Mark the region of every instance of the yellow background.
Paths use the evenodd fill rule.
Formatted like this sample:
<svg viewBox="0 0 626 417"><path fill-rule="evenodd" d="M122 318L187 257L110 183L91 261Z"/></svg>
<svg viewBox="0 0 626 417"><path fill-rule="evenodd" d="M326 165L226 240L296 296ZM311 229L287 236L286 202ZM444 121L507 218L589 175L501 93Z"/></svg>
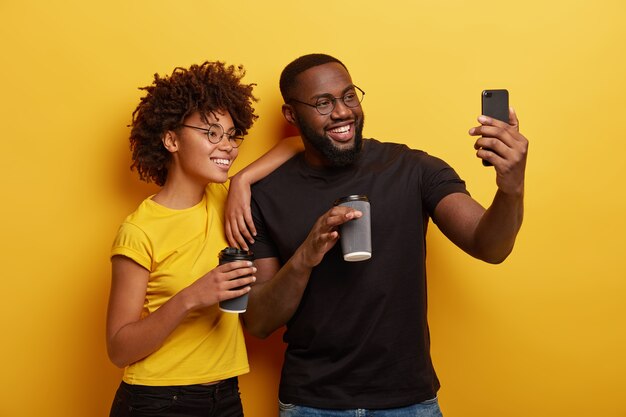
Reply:
<svg viewBox="0 0 626 417"><path fill-rule="evenodd" d="M508 88L530 146L527 175L525 221L513 254L503 265L490 266L470 258L444 239L434 226L429 235L429 306L434 361L443 384L439 399L446 417L523 416L626 416L626 310L624 161L626 152L624 117L626 110L626 3L621 0L571 1L351 1L82 1L0 1L0 111L2 147L1 264L0 332L0 416L106 416L121 374L105 357L104 324L109 282L109 248L118 224L154 187L142 184L129 169L128 122L141 93L136 88L151 83L152 75L213 58L246 65L248 82L257 82L259 120L247 139L234 172L257 157L287 132L280 111L278 76L285 63L304 53L327 52L345 61L356 84L365 90L366 136L405 143L444 158L458 170L477 199L487 206L495 190L494 174L476 159L468 133L480 111L480 91L485 88ZM252 372L240 379L247 417L275 416L276 386L283 348L278 333L267 341L249 340Z"/></svg>

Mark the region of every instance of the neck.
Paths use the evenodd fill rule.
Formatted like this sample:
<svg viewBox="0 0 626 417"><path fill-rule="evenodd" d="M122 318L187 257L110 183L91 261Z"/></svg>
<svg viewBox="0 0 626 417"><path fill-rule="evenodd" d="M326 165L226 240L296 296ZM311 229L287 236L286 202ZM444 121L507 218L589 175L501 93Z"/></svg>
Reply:
<svg viewBox="0 0 626 417"><path fill-rule="evenodd" d="M168 177L165 184L157 194L153 198L154 201L166 207L173 209L184 209L192 207L200 202L204 195L207 184L193 183L188 182L180 183Z"/></svg>
<svg viewBox="0 0 626 417"><path fill-rule="evenodd" d="M327 159L313 146L305 140L303 140L305 150L304 153L304 160L306 164L314 168L328 168L332 166Z"/></svg>

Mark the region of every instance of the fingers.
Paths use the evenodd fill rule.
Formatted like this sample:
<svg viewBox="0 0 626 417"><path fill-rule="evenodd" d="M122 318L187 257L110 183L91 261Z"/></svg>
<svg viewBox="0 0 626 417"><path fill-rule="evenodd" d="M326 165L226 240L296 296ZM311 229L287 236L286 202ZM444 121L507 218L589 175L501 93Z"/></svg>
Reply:
<svg viewBox="0 0 626 417"><path fill-rule="evenodd" d="M255 274L257 270L253 263L249 261L235 261L219 265L197 280L189 287L184 289L191 292L194 302L194 309L212 305L222 300L232 298L246 293L250 291L250 287L256 280Z"/></svg>
<svg viewBox="0 0 626 417"><path fill-rule="evenodd" d="M231 228L231 232L236 245L238 247L245 250L249 250L247 243L247 239L250 235L245 227L240 217L236 219L231 219L229 223Z"/></svg>
<svg viewBox="0 0 626 417"><path fill-rule="evenodd" d="M325 233L320 233L317 237L316 241L316 245L319 247L324 247L330 244L331 245L335 243L338 239L339 238L339 234L337 230L332 230L332 231Z"/></svg>
<svg viewBox="0 0 626 417"><path fill-rule="evenodd" d="M256 276L245 276L245 277L234 279L224 282L223 289L229 292L244 289L239 287L246 287L246 292L250 290L250 285L256 281Z"/></svg>
<svg viewBox="0 0 626 417"><path fill-rule="evenodd" d="M225 219L225 232L227 240L231 246L248 250L248 243L254 243L254 236L256 236L256 231L250 210L248 209L242 214L233 214Z"/></svg>
<svg viewBox="0 0 626 417"><path fill-rule="evenodd" d="M507 152L511 147L507 145L502 141L498 138L492 137L480 136L474 144L474 149L479 150L485 148L489 149L500 155Z"/></svg>
<svg viewBox="0 0 626 417"><path fill-rule="evenodd" d="M244 260L238 261L228 262L220 265L215 268L218 271L227 275L228 275L227 279L231 279L236 278L242 275L249 274L256 272L256 269L253 262Z"/></svg>
<svg viewBox="0 0 626 417"><path fill-rule="evenodd" d="M362 212L349 207L341 206L337 206L330 210L323 216L319 219L320 225L318 231L318 235L321 240L328 242L335 241L339 236L337 231L339 226L352 220L362 217Z"/></svg>
<svg viewBox="0 0 626 417"><path fill-rule="evenodd" d="M499 153L497 148L501 148L500 150L504 151L506 149L501 145L505 145L510 148L515 147L517 143L524 141L524 138L519 133L516 126L511 125L495 119L484 116L480 116L478 119L482 124L469 130L469 134L473 136L481 136L484 138L479 138L475 146L476 150L480 147L490 148L498 153ZM513 120L517 123L517 118L513 112ZM488 139L486 144L483 139Z"/></svg>
<svg viewBox="0 0 626 417"><path fill-rule="evenodd" d="M256 230L252 219L250 207L251 194L250 193L250 184L243 180L237 180L238 176L231 179L229 192L225 207L225 229L226 237L230 245L248 250L248 243L254 243L253 235L256 235Z"/></svg>
<svg viewBox="0 0 626 417"><path fill-rule="evenodd" d="M519 121L517 117L516 113L513 107L509 107L509 124L514 127L515 127L516 130L519 131Z"/></svg>
<svg viewBox="0 0 626 417"><path fill-rule="evenodd" d="M503 160L514 161L517 159L516 154L522 152L522 145L513 140L508 141L508 143L498 138L482 136L475 141L474 147L477 151L476 153L477 157L489 162L493 165L499 165Z"/></svg>
<svg viewBox="0 0 626 417"><path fill-rule="evenodd" d="M250 286L244 286L246 287L235 289L233 289L223 292L220 298L220 301L228 300L234 298L244 295L252 290Z"/></svg>
<svg viewBox="0 0 626 417"><path fill-rule="evenodd" d="M353 208L345 206L336 206L327 212L325 216L325 222L326 226L330 229L334 228L351 220L356 219L362 217L362 212Z"/></svg>
<svg viewBox="0 0 626 417"><path fill-rule="evenodd" d="M316 266L320 263L327 252L336 244L339 239L338 226L352 220L362 216L362 212L349 207L341 206L335 206L329 210L317 220L306 239L299 249L304 266L312 268Z"/></svg>
<svg viewBox="0 0 626 417"><path fill-rule="evenodd" d="M490 126L494 128L500 128L506 131L512 131L519 132L519 121L516 113L513 107L509 107L509 123L504 122L500 120L483 115L479 116L477 121L482 125L477 127L470 129L470 135L481 135L481 129L486 128Z"/></svg>
<svg viewBox="0 0 626 417"><path fill-rule="evenodd" d="M256 236L257 232L252 216L250 207L249 206L245 208L244 215L244 219L248 229L252 235L252 236ZM251 238L252 239L251 243L253 243L253 239Z"/></svg>
<svg viewBox="0 0 626 417"><path fill-rule="evenodd" d="M478 117L480 125L472 128L469 130L469 134L473 136L499 136L499 134L511 133L514 128L509 124L499 120L482 115Z"/></svg>
<svg viewBox="0 0 626 417"><path fill-rule="evenodd" d="M363 213L360 211L350 207L342 206L334 207L318 220L319 226L317 232L317 240L321 247L330 244L334 244L339 237L338 228L341 225L349 221L362 217Z"/></svg>
<svg viewBox="0 0 626 417"><path fill-rule="evenodd" d="M229 219L225 219L225 233L228 244L232 247L239 247L238 242L234 236L231 225L231 223Z"/></svg>
<svg viewBox="0 0 626 417"><path fill-rule="evenodd" d="M496 153L493 149L486 147L478 147L475 144L476 150L477 148L476 156L483 160L483 165L488 166L495 166L500 164L500 161L504 160L502 153ZM502 152L501 150L497 152Z"/></svg>
<svg viewBox="0 0 626 417"><path fill-rule="evenodd" d="M243 236L248 243L254 243L254 236L256 236L256 229L252 217L251 212L249 208L247 208L242 215L237 217L238 223L239 231Z"/></svg>
<svg viewBox="0 0 626 417"><path fill-rule="evenodd" d="M519 122L516 112L511 106L509 109L509 124L496 119L482 115L478 119L481 125L470 129L469 134L473 136L480 136L473 145L477 151L476 156L496 166L503 166L513 163L518 163L524 160L527 151L528 143L527 139L519 132Z"/></svg>
<svg viewBox="0 0 626 417"><path fill-rule="evenodd" d="M238 261L232 262L219 266L225 269L233 268L223 274L224 281L223 281L221 286L222 290L220 297L221 300L225 300L237 297L248 293L251 289L251 284L256 281L256 276L252 275L258 271L251 261Z"/></svg>

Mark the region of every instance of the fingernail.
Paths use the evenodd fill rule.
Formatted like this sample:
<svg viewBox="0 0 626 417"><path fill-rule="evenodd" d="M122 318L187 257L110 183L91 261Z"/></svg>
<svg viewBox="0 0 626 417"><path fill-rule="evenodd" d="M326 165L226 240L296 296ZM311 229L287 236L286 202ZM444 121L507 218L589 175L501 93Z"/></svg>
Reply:
<svg viewBox="0 0 626 417"><path fill-rule="evenodd" d="M489 118L483 115L481 115L480 117L479 115L478 121L482 123L488 122L489 120Z"/></svg>
<svg viewBox="0 0 626 417"><path fill-rule="evenodd" d="M253 266L253 262L248 261L247 264L247 266Z"/></svg>
<svg viewBox="0 0 626 417"><path fill-rule="evenodd" d="M475 128L471 128L469 131L469 134L472 135L474 134L475 130Z"/></svg>

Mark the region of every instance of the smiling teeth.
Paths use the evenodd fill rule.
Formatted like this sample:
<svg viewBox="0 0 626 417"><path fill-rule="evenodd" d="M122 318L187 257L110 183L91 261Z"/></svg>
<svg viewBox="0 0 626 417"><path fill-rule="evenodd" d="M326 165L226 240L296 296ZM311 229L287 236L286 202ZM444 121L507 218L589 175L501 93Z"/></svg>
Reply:
<svg viewBox="0 0 626 417"><path fill-rule="evenodd" d="M215 163L219 164L220 165L224 165L229 166L230 164L230 160L226 159L213 159Z"/></svg>
<svg viewBox="0 0 626 417"><path fill-rule="evenodd" d="M346 133L350 131L350 126L348 125L340 127L330 130L334 133Z"/></svg>

